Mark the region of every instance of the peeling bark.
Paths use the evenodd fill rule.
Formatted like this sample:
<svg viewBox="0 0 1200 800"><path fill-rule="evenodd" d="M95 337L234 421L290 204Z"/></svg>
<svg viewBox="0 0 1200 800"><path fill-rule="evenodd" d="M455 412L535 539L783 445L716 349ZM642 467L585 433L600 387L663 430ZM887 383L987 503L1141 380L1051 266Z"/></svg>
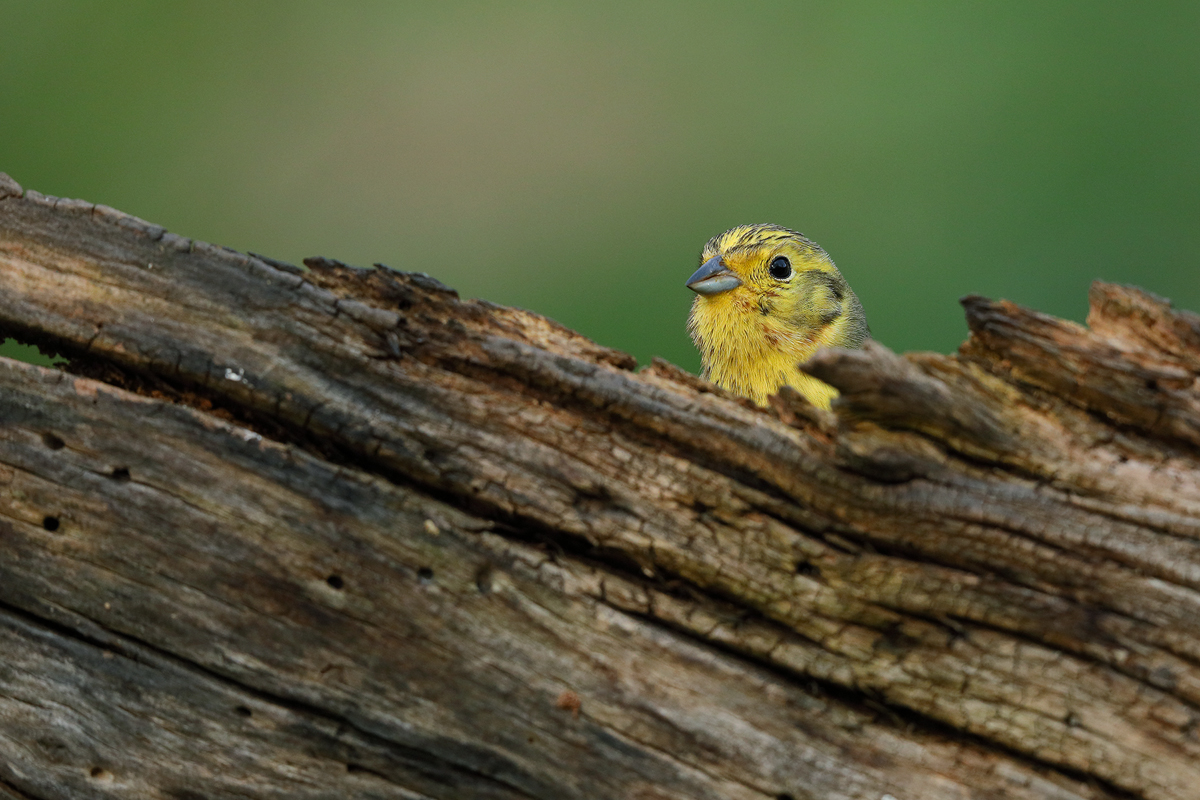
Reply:
<svg viewBox="0 0 1200 800"><path fill-rule="evenodd" d="M1200 319L1138 289L1096 283L1087 328L1001 302L966 298L971 337L956 355L895 355L881 346L820 352L805 368L842 392L830 413L787 390L761 410L660 361L637 373L632 359L529 312L464 299L429 277L310 259L307 270L187 239L105 207L41 196L0 175L0 331L68 357L61 371L0 360L0 793L13 797L792 798L1195 798L1200 772Z"/></svg>

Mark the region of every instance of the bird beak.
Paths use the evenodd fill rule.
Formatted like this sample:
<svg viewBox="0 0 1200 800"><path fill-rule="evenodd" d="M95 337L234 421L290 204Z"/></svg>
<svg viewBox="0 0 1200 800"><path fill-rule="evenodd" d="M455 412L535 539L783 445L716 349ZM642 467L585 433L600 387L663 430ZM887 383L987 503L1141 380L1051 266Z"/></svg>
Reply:
<svg viewBox="0 0 1200 800"><path fill-rule="evenodd" d="M717 255L706 262L688 279L686 284L688 288L701 295L710 296L719 294L741 286L742 282L723 262L721 256Z"/></svg>

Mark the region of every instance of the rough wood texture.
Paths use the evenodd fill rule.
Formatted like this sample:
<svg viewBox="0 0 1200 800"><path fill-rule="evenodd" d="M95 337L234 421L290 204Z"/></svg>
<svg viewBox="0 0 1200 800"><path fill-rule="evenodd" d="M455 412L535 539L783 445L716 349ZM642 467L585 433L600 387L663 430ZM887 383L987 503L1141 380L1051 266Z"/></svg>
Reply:
<svg viewBox="0 0 1200 800"><path fill-rule="evenodd" d="M820 353L807 369L843 392L831 414L788 392L761 411L661 362L637 374L632 360L531 313L463 299L430 278L313 259L307 271L180 237L105 207L26 192L0 177L0 331L69 356L69 373L0 360L0 791L17 798L381 797L412 798L898 798L1197 798L1200 777L1200 319L1139 290L1097 283L1088 328L980 297L965 301L972 335L958 355L896 355L881 347Z"/></svg>

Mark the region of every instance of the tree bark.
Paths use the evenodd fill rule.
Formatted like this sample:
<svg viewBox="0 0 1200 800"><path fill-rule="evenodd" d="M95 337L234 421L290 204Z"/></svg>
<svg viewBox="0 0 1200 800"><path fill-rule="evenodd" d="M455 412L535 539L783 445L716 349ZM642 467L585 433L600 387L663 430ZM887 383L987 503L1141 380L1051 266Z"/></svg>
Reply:
<svg viewBox="0 0 1200 800"><path fill-rule="evenodd" d="M829 413L786 391L761 410L658 360L648 368L533 313L463 299L430 277L310 259L307 270L181 237L106 207L42 196L0 175L0 331L70 359L58 370L0 359L0 796L19 798L726 798L749 799L1198 798L1200 783L1200 319L1138 289L1095 283L1087 329L1003 302L966 298L970 337L956 355L894 354L880 345L820 352L805 368L842 392Z"/></svg>

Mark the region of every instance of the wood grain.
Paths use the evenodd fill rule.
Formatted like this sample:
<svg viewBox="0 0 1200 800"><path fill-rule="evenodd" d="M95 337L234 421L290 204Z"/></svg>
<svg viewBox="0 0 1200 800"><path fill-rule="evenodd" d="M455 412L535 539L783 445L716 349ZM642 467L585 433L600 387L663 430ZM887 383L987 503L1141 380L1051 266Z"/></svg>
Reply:
<svg viewBox="0 0 1200 800"><path fill-rule="evenodd" d="M1002 302L966 299L971 336L958 355L895 355L882 346L819 353L805 368L842 391L831 414L788 391L761 410L660 361L637 373L633 360L531 313L463 299L429 277L310 259L307 270L185 239L107 208L41 196L0 179L0 330L69 357L66 372L0 361L0 785L22 797L177 797L898 798L1191 798L1200 782L1200 322L1140 290L1097 283L1087 329Z"/></svg>

